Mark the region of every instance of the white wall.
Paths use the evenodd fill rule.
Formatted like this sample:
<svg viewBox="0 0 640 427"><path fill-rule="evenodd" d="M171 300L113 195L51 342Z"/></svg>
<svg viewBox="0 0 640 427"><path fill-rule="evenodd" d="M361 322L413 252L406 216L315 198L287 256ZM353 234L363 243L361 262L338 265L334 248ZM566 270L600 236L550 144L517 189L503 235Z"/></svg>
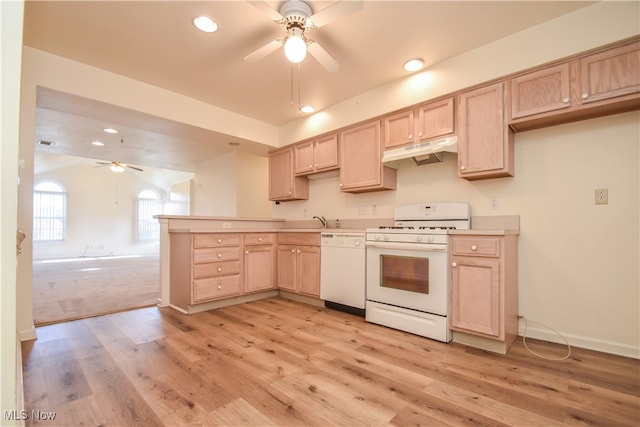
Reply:
<svg viewBox="0 0 640 427"><path fill-rule="evenodd" d="M196 170L194 211L192 215L201 216L211 216L256 218L271 218L271 205L268 199L268 159L241 152L231 152L199 164Z"/></svg>
<svg viewBox="0 0 640 427"><path fill-rule="evenodd" d="M5 419L5 411L18 411L23 409L21 357L21 351L17 335L17 313L16 258L17 199L18 151L19 127L20 85L20 70L24 3L20 1L1 1L0 6L0 93L0 139L2 146L0 153L0 193L3 197L0 212L0 390L0 423L4 426L18 425L17 421Z"/></svg>

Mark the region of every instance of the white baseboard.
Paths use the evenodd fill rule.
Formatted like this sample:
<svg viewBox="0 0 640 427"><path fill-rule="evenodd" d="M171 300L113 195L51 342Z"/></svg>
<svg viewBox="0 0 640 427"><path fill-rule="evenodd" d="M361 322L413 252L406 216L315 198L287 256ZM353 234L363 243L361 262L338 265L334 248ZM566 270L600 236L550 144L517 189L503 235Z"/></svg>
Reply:
<svg viewBox="0 0 640 427"><path fill-rule="evenodd" d="M613 354L636 359L640 359L640 348L624 344L581 336L563 333L561 332L562 336L560 336L552 330L537 326L530 323L527 327L527 338L537 339L560 344L565 344L565 341L561 338L564 337L571 346ZM524 332L524 321L520 321L518 336L523 336Z"/></svg>

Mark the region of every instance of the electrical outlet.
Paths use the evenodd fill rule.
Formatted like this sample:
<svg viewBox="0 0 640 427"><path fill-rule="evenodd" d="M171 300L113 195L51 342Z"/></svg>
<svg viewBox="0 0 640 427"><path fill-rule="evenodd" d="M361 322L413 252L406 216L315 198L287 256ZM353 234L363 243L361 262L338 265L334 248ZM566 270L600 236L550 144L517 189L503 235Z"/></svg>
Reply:
<svg viewBox="0 0 640 427"><path fill-rule="evenodd" d="M223 222L223 229L230 229L231 227L231 223L229 223L225 222L224 224Z"/></svg>
<svg viewBox="0 0 640 427"><path fill-rule="evenodd" d="M608 204L608 189L604 188L605 189L596 189L595 192L595 204L599 205Z"/></svg>
<svg viewBox="0 0 640 427"><path fill-rule="evenodd" d="M493 211L498 210L498 200L494 198L491 198L489 202L489 210Z"/></svg>
<svg viewBox="0 0 640 427"><path fill-rule="evenodd" d="M358 208L358 215L367 215L368 213L368 207L366 206L361 206L359 207Z"/></svg>

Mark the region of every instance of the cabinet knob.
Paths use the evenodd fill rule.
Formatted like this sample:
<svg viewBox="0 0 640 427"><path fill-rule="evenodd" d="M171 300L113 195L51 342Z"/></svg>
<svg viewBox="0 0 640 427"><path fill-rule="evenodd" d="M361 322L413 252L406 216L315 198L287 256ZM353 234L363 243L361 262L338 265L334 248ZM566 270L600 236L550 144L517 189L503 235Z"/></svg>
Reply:
<svg viewBox="0 0 640 427"><path fill-rule="evenodd" d="M563 98L562 102L566 104L569 103L569 98L565 97L566 98Z"/></svg>
<svg viewBox="0 0 640 427"><path fill-rule="evenodd" d="M298 249L297 252L298 254L302 252Z"/></svg>
<svg viewBox="0 0 640 427"><path fill-rule="evenodd" d="M223 289L222 288L222 285L218 285L217 288L219 290Z"/></svg>
<svg viewBox="0 0 640 427"><path fill-rule="evenodd" d="M419 137L421 137L423 136L423 132L421 132L423 131L419 132L418 136L419 134Z"/></svg>
<svg viewBox="0 0 640 427"><path fill-rule="evenodd" d="M258 239L259 242L262 242L263 240L260 236Z"/></svg>
<svg viewBox="0 0 640 427"><path fill-rule="evenodd" d="M464 171L466 168L466 166L465 165L461 165L460 167L461 168L459 169Z"/></svg>
<svg viewBox="0 0 640 427"><path fill-rule="evenodd" d="M295 253L296 250L295 249L291 249L291 253Z"/></svg>
<svg viewBox="0 0 640 427"><path fill-rule="evenodd" d="M408 137L409 140L413 140L413 135L411 134L409 134Z"/></svg>
<svg viewBox="0 0 640 427"><path fill-rule="evenodd" d="M220 267L218 267L217 270L218 272L222 272L222 268Z"/></svg>
<svg viewBox="0 0 640 427"><path fill-rule="evenodd" d="M452 262L451 265L451 266L455 268L456 266L457 268L457 263L456 262Z"/></svg>
<svg viewBox="0 0 640 427"><path fill-rule="evenodd" d="M587 94L589 93L583 93L581 96L582 99L587 99L589 95Z"/></svg>
<svg viewBox="0 0 640 427"><path fill-rule="evenodd" d="M248 255L249 253L248 249L245 253Z"/></svg>
<svg viewBox="0 0 640 427"><path fill-rule="evenodd" d="M222 254L220 253L218 253L217 256L217 258L222 258Z"/></svg>
<svg viewBox="0 0 640 427"><path fill-rule="evenodd" d="M222 239L218 239L217 241L218 243L222 243L223 240Z"/></svg>
<svg viewBox="0 0 640 427"><path fill-rule="evenodd" d="M318 168L318 164L315 164L314 167L317 168Z"/></svg>
<svg viewBox="0 0 640 427"><path fill-rule="evenodd" d="M471 248L472 251L476 251L477 249L477 245L472 245Z"/></svg>

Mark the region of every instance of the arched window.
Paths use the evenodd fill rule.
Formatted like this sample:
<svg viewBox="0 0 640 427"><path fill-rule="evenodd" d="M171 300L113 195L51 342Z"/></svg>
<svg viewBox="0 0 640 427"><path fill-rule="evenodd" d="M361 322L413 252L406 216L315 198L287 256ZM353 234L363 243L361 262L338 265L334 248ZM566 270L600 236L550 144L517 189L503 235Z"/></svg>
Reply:
<svg viewBox="0 0 640 427"><path fill-rule="evenodd" d="M34 187L33 200L33 238L34 242L62 242L66 240L67 199L67 195L63 188L57 183L50 181L44 181L39 183Z"/></svg>
<svg viewBox="0 0 640 427"><path fill-rule="evenodd" d="M143 243L154 243L159 242L159 231L160 229L158 220L154 218L154 215L159 215L163 213L163 202L158 193L151 190L143 190L138 194L137 201L137 241Z"/></svg>

